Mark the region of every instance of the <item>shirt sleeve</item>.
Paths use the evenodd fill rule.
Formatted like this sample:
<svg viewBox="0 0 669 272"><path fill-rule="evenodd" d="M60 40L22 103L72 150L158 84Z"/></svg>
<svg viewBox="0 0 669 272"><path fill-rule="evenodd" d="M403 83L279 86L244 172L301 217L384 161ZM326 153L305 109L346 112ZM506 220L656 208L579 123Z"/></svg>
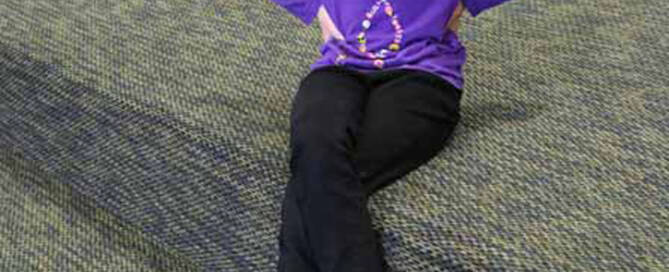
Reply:
<svg viewBox="0 0 669 272"><path fill-rule="evenodd" d="M283 8L296 17L307 26L311 24L316 16L322 0L270 0Z"/></svg>
<svg viewBox="0 0 669 272"><path fill-rule="evenodd" d="M462 0L465 7L470 14L474 17L475 17L484 11L494 7L502 4L506 2L511 0Z"/></svg>

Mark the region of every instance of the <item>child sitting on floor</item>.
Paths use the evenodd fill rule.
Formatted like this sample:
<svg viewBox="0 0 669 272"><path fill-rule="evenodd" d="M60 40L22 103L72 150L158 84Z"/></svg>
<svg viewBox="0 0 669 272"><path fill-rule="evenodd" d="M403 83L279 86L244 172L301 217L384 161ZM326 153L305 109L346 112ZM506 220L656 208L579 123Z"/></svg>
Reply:
<svg viewBox="0 0 669 272"><path fill-rule="evenodd" d="M368 198L373 193L417 168L438 154L449 140L460 119L460 103L463 85L462 67L466 59L466 50L458 40L458 20L465 9L473 16L509 0L271 0L296 16L307 26L318 16L324 42L321 48L321 57L311 65L311 72L302 79L292 105L290 142L291 150L290 166L291 178L287 186L281 214L279 272L375 272L388 271L380 242L375 234L367 207Z"/></svg>

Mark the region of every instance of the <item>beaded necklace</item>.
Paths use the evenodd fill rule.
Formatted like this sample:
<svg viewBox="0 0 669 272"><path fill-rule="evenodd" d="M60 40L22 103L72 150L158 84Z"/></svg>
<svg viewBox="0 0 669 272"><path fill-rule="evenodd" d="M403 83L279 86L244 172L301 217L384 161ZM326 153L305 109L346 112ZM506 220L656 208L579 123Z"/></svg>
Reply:
<svg viewBox="0 0 669 272"><path fill-rule="evenodd" d="M374 60L373 64L380 69L384 67L384 60L389 52L390 51L398 52L403 36L404 30L399 21L396 13L395 13L391 3L387 0L378 0L365 15L366 18L362 21L362 31L357 35L358 45L358 50L362 53L366 53L365 56ZM381 8L381 5L384 5L384 13L392 18L392 24L395 29L394 41L388 47L388 49L384 48L375 52L367 50L367 31L372 25L371 19L375 16L377 11ZM337 58L337 62L338 62L347 56L340 54Z"/></svg>

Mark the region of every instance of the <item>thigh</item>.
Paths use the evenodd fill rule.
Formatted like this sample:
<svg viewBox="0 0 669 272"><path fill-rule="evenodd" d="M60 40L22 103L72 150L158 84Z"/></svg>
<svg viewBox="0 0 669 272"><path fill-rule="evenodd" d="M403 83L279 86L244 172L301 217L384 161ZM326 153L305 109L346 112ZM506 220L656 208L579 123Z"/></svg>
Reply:
<svg viewBox="0 0 669 272"><path fill-rule="evenodd" d="M407 70L402 75L383 84L370 91L370 95L367 102L365 115L355 154L355 164L365 186L368 195L398 179L428 161L440 152L447 143L460 119L459 109L460 91L447 82L436 76L422 71Z"/></svg>
<svg viewBox="0 0 669 272"><path fill-rule="evenodd" d="M355 71L337 66L329 66L310 72L300 83L299 88L294 98L291 113L291 123L292 131L298 130L303 133L318 134L313 136L335 136L331 133L336 131L338 136L348 126L359 126L362 121L362 116L368 92L363 75Z"/></svg>
<svg viewBox="0 0 669 272"><path fill-rule="evenodd" d="M353 153L356 137L359 132L362 123L364 108L368 93L368 89L363 75L355 71L336 66L330 66L310 72L301 82L293 101L290 119L290 147L291 151L290 166L291 172L295 173L298 167L298 162L309 164L315 163L336 153L345 148L344 152L349 155ZM310 166L301 165L301 167L310 168ZM303 187L297 195L301 195Z"/></svg>

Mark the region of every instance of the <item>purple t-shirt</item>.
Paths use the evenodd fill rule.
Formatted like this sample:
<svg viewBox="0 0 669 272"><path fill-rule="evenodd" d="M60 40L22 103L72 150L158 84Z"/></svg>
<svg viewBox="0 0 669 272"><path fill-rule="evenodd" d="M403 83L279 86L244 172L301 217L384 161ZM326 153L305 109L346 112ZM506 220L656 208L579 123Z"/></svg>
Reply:
<svg viewBox="0 0 669 272"><path fill-rule="evenodd" d="M446 25L457 6L458 1L462 1L468 12L475 17L482 12L510 0L417 0L412 1L400 0L272 0L298 18L306 25L310 25L316 16L321 5L326 10L334 24L344 38L343 40L330 36L320 49L321 57L310 66L311 70L330 65L342 65L365 73L373 71L404 68L421 70L436 74L459 89L464 87L462 68L466 60L466 51L455 33L447 29Z"/></svg>

